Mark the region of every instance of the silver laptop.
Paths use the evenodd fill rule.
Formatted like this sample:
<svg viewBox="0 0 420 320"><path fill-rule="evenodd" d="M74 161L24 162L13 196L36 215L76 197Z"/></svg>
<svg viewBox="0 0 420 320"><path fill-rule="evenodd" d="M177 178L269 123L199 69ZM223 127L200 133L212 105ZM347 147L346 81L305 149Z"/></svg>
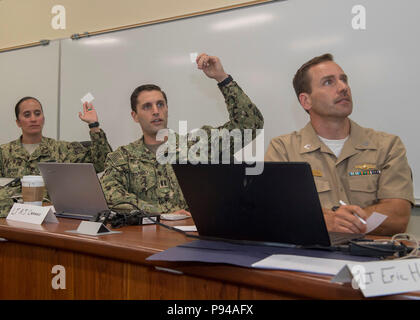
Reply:
<svg viewBox="0 0 420 320"><path fill-rule="evenodd" d="M37 164L39 168L51 200L56 212L57 217L73 218L84 220L94 220L99 212L109 209L102 189L94 168L93 164L89 163L60 163L46 162Z"/></svg>

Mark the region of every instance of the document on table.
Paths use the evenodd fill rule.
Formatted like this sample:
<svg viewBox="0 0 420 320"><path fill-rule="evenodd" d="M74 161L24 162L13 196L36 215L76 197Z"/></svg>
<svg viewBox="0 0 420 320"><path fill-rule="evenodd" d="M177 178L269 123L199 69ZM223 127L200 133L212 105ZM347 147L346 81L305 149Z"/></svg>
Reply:
<svg viewBox="0 0 420 320"><path fill-rule="evenodd" d="M175 226L173 227L182 231L189 232L193 232L197 231L197 229L195 225L190 225L186 226Z"/></svg>
<svg viewBox="0 0 420 320"><path fill-rule="evenodd" d="M309 257L294 255L274 254L251 265L256 268L278 269L298 271L332 275L336 274L350 261L346 260ZM385 215L375 212L367 219L367 233L372 231L382 224L387 217Z"/></svg>
<svg viewBox="0 0 420 320"><path fill-rule="evenodd" d="M310 264L317 262L318 266L314 271L310 270L306 272L316 272L324 274L336 274L340 268L348 262L359 262L374 261L378 260L377 258L346 255L340 252L336 252L285 247L279 247L260 245L247 245L237 244L221 241L196 240L191 242L180 245L155 254L147 258L148 261L191 261L213 263L222 263L235 265L245 267L251 267L277 270L281 268L275 263L271 263L269 258L267 266L262 261L273 256L294 256L307 258L307 260L298 261L305 266L305 263ZM341 260L345 261L339 265L334 262ZM324 265L329 266L324 269L321 267ZM307 270L300 266L302 270Z"/></svg>
<svg viewBox="0 0 420 320"><path fill-rule="evenodd" d="M305 272L320 274L332 275L336 275L345 265L353 262L348 260L343 260L323 258L310 257L304 256L292 255L274 254L251 265L255 268L272 269L287 270Z"/></svg>

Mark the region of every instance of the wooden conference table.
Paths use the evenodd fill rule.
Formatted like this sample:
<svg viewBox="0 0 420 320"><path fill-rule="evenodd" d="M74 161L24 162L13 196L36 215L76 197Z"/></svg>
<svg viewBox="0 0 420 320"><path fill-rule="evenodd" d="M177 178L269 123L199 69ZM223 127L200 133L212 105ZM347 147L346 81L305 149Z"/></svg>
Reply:
<svg viewBox="0 0 420 320"><path fill-rule="evenodd" d="M334 284L330 282L332 277L298 272L262 270L245 268L222 264L179 262L150 262L145 260L148 256L166 249L193 240L181 234L156 225L124 227L116 230L124 233L96 237L72 234L65 231L77 229L80 221L69 219L61 219L59 224L44 224L40 226L25 225L12 223L0 218L0 237L8 239L0 242L0 299L363 299L361 291L352 289L350 284ZM65 267L65 289L53 289L52 280L56 273L52 273L52 269L56 264ZM420 292L385 297L382 299L420 299ZM167 223L170 225L184 225L193 223L191 219ZM156 266L171 270L156 269Z"/></svg>

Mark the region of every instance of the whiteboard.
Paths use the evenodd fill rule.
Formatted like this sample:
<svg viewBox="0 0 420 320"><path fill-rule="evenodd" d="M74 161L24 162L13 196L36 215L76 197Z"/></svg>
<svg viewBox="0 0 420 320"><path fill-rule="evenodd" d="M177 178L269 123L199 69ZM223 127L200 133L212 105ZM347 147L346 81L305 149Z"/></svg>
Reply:
<svg viewBox="0 0 420 320"><path fill-rule="evenodd" d="M354 110L351 118L363 126L399 135L406 145L408 158L414 173L416 198L420 198L420 149L417 144L420 113L417 84L420 67L420 46L418 40L420 2L409 0L393 1L371 0L292 0L275 2L159 24L77 40L62 40L61 109L60 134L63 139L76 138L80 140L88 139L88 129L74 116L81 108L80 98L90 91L95 98L94 103L99 113L101 125L114 148L138 139L141 133L139 126L131 119L129 98L134 88L144 83L156 83L167 93L169 109L169 127L178 131L178 120L188 120L188 130L207 124L216 126L225 122L227 118L224 101L214 81L205 77L190 60L190 52L204 52L219 56L227 72L233 76L262 112L265 118L265 149L272 137L302 128L308 122L308 116L299 105L292 86L292 79L296 71L304 62L317 55L330 52L348 75L353 94ZM352 25L352 9L354 5L363 5L366 9L366 30L353 30Z"/></svg>
<svg viewBox="0 0 420 320"><path fill-rule="evenodd" d="M12 140L16 140L21 134L21 130L16 126L16 118L14 109L17 102L22 98L26 96L32 96L37 98L42 104L45 118L45 123L42 135L53 138L57 138L58 110L59 61L59 42L55 41L46 46L31 47L18 50L0 53L0 113L1 111L0 124L1 131L0 140L0 144L6 143Z"/></svg>

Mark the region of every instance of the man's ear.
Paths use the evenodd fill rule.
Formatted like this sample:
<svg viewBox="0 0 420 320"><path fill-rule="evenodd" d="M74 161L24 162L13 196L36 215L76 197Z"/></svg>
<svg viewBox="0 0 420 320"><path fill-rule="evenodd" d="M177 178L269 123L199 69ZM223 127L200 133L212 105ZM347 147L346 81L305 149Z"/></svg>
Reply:
<svg viewBox="0 0 420 320"><path fill-rule="evenodd" d="M300 93L299 96L299 101L301 105L305 110L307 113L312 107L312 103L310 95L307 93Z"/></svg>
<svg viewBox="0 0 420 320"><path fill-rule="evenodd" d="M21 125L19 120L16 120L16 123L19 128L21 128Z"/></svg>
<svg viewBox="0 0 420 320"><path fill-rule="evenodd" d="M135 111L131 111L131 115L134 121L138 123L139 123L138 116L137 118L137 113Z"/></svg>

